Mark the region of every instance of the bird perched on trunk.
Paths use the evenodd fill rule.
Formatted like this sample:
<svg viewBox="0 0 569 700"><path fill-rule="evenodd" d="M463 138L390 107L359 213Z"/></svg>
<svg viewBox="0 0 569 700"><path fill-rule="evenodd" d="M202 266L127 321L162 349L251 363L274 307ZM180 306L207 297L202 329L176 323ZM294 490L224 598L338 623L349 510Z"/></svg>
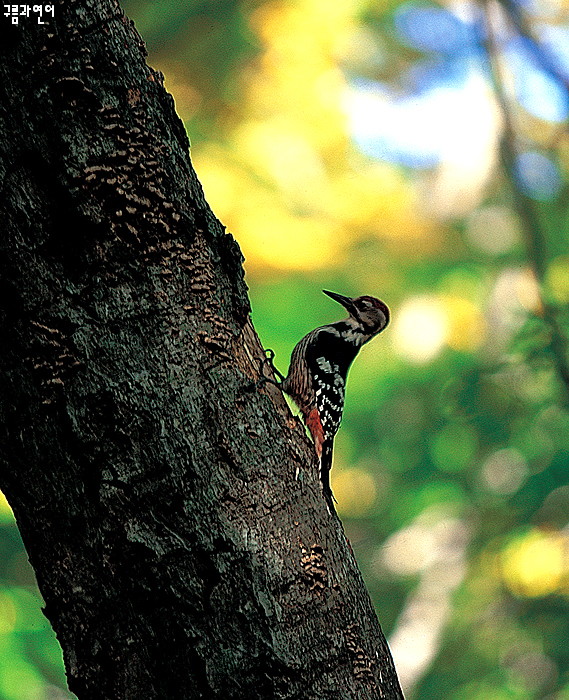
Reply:
<svg viewBox="0 0 569 700"><path fill-rule="evenodd" d="M292 352L288 376L282 378L280 388L292 398L299 408L313 439L320 466L320 476L325 497L331 505L333 497L330 485L329 473L332 465L333 441L341 421L344 404L346 379L349 367L362 346L388 326L390 314L387 305L377 298L366 296L351 298L333 292L322 290L330 297L341 304L348 312L349 318L316 328L301 339Z"/></svg>

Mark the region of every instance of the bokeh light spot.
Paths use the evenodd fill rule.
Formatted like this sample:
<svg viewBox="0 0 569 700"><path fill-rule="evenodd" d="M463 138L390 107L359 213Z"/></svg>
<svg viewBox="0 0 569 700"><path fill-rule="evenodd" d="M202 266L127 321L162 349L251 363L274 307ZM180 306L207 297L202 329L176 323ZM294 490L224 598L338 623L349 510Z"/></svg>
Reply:
<svg viewBox="0 0 569 700"><path fill-rule="evenodd" d="M562 182L558 168L548 157L536 151L528 151L517 155L515 166L518 182L521 189L530 197L537 200L550 200L559 192Z"/></svg>
<svg viewBox="0 0 569 700"><path fill-rule="evenodd" d="M547 532L534 529L529 532L517 538L506 547L502 554L501 560L503 579L508 588L517 595L525 597L537 597L549 595L557 591L560 587L564 579L569 573L569 537L561 532Z"/></svg>
<svg viewBox="0 0 569 700"><path fill-rule="evenodd" d="M448 319L446 339L448 346L456 350L467 351L472 351L479 347L484 340L486 327L482 311L478 306L468 299L456 296L445 296L443 300Z"/></svg>
<svg viewBox="0 0 569 700"><path fill-rule="evenodd" d="M435 358L441 350L444 344L448 329L448 320L441 302L436 297L426 296L418 296L407 300L396 313L392 331L396 350L407 359L418 364L425 363Z"/></svg>
<svg viewBox="0 0 569 700"><path fill-rule="evenodd" d="M521 487L528 475L528 467L526 461L518 450L505 448L492 453L484 463L482 469L482 476L485 486L494 493L507 495L515 492Z"/></svg>
<svg viewBox="0 0 569 700"><path fill-rule="evenodd" d="M546 277L547 285L558 302L567 304L569 301L569 256L559 256L552 261L548 267Z"/></svg>
<svg viewBox="0 0 569 700"><path fill-rule="evenodd" d="M342 515L352 517L356 517L364 515L370 510L376 499L377 489L375 481L372 475L368 472L359 468L340 470L336 473L332 472L332 488L337 500L337 506L338 512Z"/></svg>
<svg viewBox="0 0 569 700"><path fill-rule="evenodd" d="M445 8L432 5L407 2L401 5L395 13L394 19L396 27L401 37L411 46L420 50L429 51L454 52L459 46L462 52L469 39L474 39L473 34L469 32L467 26Z"/></svg>
<svg viewBox="0 0 569 700"><path fill-rule="evenodd" d="M385 543L383 555L383 562L389 570L400 575L412 575L418 573L430 564L435 558L435 537L430 528L421 524L415 524L397 532Z"/></svg>
<svg viewBox="0 0 569 700"><path fill-rule="evenodd" d="M467 220L466 225L466 235L471 244L484 252L495 255L507 253L519 241L518 225L515 215L511 210L503 206L494 205L484 207L474 210Z"/></svg>
<svg viewBox="0 0 569 700"><path fill-rule="evenodd" d="M535 64L533 57L528 53L524 40L517 39L509 41L509 48L506 53L509 68L514 78L516 95L521 105L530 113L542 120L557 123L567 119L568 111L568 101L566 89L555 79ZM563 40L558 42L559 47L563 45Z"/></svg>
<svg viewBox="0 0 569 700"><path fill-rule="evenodd" d="M447 472L455 472L462 471L472 463L478 447L478 438L475 430L470 425L448 424L439 431L430 441L430 451L434 462L438 469Z"/></svg>

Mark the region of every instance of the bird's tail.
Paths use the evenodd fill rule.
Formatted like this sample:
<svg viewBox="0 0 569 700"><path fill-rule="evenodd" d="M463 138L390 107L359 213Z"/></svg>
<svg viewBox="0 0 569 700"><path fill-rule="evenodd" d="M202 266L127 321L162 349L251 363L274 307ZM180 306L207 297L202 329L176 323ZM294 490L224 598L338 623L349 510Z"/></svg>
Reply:
<svg viewBox="0 0 569 700"><path fill-rule="evenodd" d="M322 450L320 460L320 478L322 483L324 496L329 504L333 507L334 499L330 484L330 471L332 466L333 446L333 439L325 440L322 444Z"/></svg>

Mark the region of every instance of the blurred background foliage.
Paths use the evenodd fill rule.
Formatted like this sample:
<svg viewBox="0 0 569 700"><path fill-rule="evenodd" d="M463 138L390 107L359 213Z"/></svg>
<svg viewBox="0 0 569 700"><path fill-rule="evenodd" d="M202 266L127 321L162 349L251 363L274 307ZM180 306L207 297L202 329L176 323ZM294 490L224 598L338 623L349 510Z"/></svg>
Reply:
<svg viewBox="0 0 569 700"><path fill-rule="evenodd" d="M124 7L149 45L149 63L162 72L192 141L192 158L211 206L242 246L256 327L265 346L276 349L276 365L285 372L293 344L314 326L340 318L341 310L319 290L378 295L391 306L393 321L386 333L365 347L351 371L344 423L337 439L333 483L341 515L390 643L408 700L569 700L569 376L567 349L569 284L568 207L569 16L567 0L432 1L424 0L125 0ZM39 610L40 601L7 505L1 503L0 700L67 699L57 644Z"/></svg>

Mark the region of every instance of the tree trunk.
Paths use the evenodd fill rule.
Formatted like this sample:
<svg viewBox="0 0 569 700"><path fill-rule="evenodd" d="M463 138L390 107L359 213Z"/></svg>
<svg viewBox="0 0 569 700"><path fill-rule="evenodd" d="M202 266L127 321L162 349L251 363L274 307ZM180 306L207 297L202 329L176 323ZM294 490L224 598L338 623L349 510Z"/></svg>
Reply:
<svg viewBox="0 0 569 700"><path fill-rule="evenodd" d="M3 235L0 244L0 485L12 506L54 628L63 649L69 685L81 700L230 698L401 698L401 693L386 643L337 516L328 514L321 492L312 447L275 387L254 388L263 352L251 324L239 247L210 212L189 160L187 137L159 74L146 66L144 44L115 0L67 0L55 4L55 18L42 26L22 17L19 26L3 25L0 131Z"/></svg>

